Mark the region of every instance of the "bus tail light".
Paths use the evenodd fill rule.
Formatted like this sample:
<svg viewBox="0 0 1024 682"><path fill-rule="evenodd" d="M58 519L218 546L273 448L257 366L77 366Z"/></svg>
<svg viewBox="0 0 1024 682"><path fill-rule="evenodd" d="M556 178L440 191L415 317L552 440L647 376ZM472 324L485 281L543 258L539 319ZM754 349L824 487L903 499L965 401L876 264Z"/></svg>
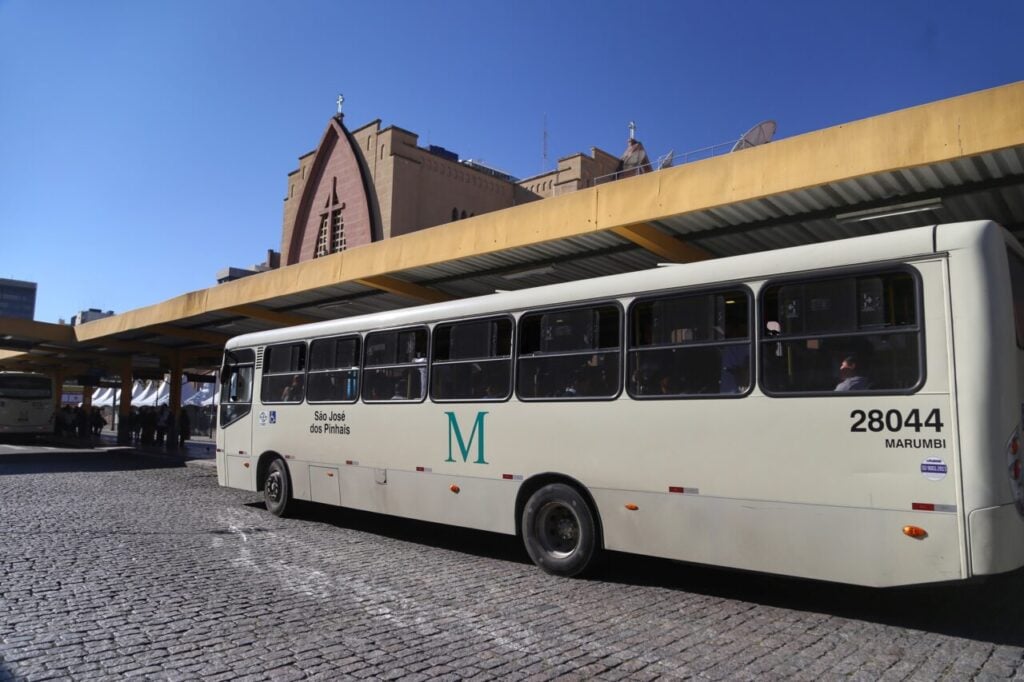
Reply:
<svg viewBox="0 0 1024 682"><path fill-rule="evenodd" d="M916 539L924 539L928 535L926 531L922 528L916 526L908 525L903 527L903 533L909 537Z"/></svg>
<svg viewBox="0 0 1024 682"><path fill-rule="evenodd" d="M1022 457L1019 426L1010 436L1006 444L1005 452L1007 467L1007 473L1015 506L1019 514L1024 515L1024 481L1022 481L1022 471L1024 464Z"/></svg>

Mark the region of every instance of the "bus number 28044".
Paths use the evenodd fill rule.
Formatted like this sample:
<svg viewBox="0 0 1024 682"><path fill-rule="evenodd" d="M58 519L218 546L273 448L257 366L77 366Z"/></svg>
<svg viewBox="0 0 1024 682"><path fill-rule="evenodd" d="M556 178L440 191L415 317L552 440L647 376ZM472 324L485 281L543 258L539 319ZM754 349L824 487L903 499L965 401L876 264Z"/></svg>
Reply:
<svg viewBox="0 0 1024 682"><path fill-rule="evenodd" d="M944 424L941 419L940 409L936 408L931 410L922 422L920 409L913 409L905 414L899 410L893 409L885 411L877 409L873 410L854 410L849 414L853 422L850 428L850 432L880 432L884 431L897 432L905 429L912 429L918 433L926 429L932 429L936 432L941 432Z"/></svg>

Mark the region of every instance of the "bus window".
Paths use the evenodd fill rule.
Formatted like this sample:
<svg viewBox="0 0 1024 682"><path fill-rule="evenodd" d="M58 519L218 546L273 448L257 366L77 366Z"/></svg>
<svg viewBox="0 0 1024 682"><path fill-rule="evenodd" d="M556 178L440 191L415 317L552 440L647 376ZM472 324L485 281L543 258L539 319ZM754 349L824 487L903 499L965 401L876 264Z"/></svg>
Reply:
<svg viewBox="0 0 1024 682"><path fill-rule="evenodd" d="M305 343L291 343L274 346L270 346L265 349L263 360L263 375L261 387L261 403L301 403L305 393L305 370L306 348Z"/></svg>
<svg viewBox="0 0 1024 682"><path fill-rule="evenodd" d="M620 379L620 309L612 304L593 307L525 314L521 319L517 382L517 394L522 399L556 399L611 398L618 394Z"/></svg>
<svg viewBox="0 0 1024 682"><path fill-rule="evenodd" d="M436 400L495 400L508 398L511 391L512 363L511 359L512 321L508 318L499 318L438 325L433 332L433 349L431 381L431 397Z"/></svg>
<svg viewBox="0 0 1024 682"><path fill-rule="evenodd" d="M428 334L424 327L371 333L366 336L364 351L362 398L367 402L390 401L421 401L425 397L426 387Z"/></svg>
<svg viewBox="0 0 1024 682"><path fill-rule="evenodd" d="M251 409L255 354L250 348L234 351L228 351L225 355L225 361L221 373L221 389L219 423L222 428L248 414Z"/></svg>
<svg viewBox="0 0 1024 682"><path fill-rule="evenodd" d="M340 338L316 339L311 342L308 373L307 401L312 402L354 402L358 396L360 337L354 336Z"/></svg>
<svg viewBox="0 0 1024 682"><path fill-rule="evenodd" d="M783 394L795 393L906 392L918 387L923 375L923 358L917 278L909 269L853 276L827 278L772 284L765 289L761 311L763 332L760 357L763 389L768 393Z"/></svg>
<svg viewBox="0 0 1024 682"><path fill-rule="evenodd" d="M632 397L647 398L745 394L750 386L751 346L749 332L750 295L745 289L720 292L667 296L635 302L629 313L628 391Z"/></svg>
<svg viewBox="0 0 1024 682"><path fill-rule="evenodd" d="M49 376L24 373L0 373L0 399L21 400L48 400L52 398L53 392L53 381Z"/></svg>
<svg viewBox="0 0 1024 682"><path fill-rule="evenodd" d="M1013 303L1017 344L1019 348L1024 348L1024 261L1014 253L1008 250L1008 257Z"/></svg>

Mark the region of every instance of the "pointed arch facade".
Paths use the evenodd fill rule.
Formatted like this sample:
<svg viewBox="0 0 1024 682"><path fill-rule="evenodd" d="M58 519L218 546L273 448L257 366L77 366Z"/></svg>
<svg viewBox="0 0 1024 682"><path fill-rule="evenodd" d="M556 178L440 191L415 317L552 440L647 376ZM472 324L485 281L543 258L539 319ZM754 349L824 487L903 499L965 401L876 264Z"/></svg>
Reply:
<svg viewBox="0 0 1024 682"><path fill-rule="evenodd" d="M379 218L376 214L372 183L362 152L342 123L339 116L330 121L306 171L297 210L291 220L286 220L282 243L282 263L291 264L323 256L380 239Z"/></svg>

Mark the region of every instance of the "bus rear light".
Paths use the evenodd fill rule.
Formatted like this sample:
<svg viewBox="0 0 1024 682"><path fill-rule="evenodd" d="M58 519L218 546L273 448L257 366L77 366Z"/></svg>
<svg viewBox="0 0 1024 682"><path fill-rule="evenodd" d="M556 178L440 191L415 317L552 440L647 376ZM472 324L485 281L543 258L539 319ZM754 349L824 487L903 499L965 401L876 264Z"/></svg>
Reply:
<svg viewBox="0 0 1024 682"><path fill-rule="evenodd" d="M1022 481L1022 465L1020 446L1020 431L1018 426L1011 434L1005 446L1005 451L1007 466L1007 474L1010 480L1010 485L1015 507L1020 515L1024 516L1024 485Z"/></svg>
<svg viewBox="0 0 1024 682"><path fill-rule="evenodd" d="M625 504L625 509L632 511L636 511L639 509L638 505L637 505L633 503L629 503Z"/></svg>
<svg viewBox="0 0 1024 682"><path fill-rule="evenodd" d="M454 483L450 485L450 491L455 494L459 493L461 489L458 485Z"/></svg>
<svg viewBox="0 0 1024 682"><path fill-rule="evenodd" d="M955 513L957 509L956 505L929 503L922 503L916 502L911 505L913 510L917 511L940 512L946 512Z"/></svg>
<svg viewBox="0 0 1024 682"><path fill-rule="evenodd" d="M916 539L924 539L928 535L926 531L922 528L915 526L909 525L903 527L903 533L909 537Z"/></svg>

